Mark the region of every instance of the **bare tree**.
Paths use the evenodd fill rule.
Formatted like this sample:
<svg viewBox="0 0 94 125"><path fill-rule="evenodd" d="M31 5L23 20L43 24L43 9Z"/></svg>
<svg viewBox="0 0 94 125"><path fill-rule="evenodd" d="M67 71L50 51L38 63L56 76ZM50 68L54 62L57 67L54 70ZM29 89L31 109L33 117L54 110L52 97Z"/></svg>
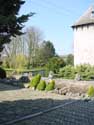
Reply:
<svg viewBox="0 0 94 125"><path fill-rule="evenodd" d="M6 44L5 48L3 53L6 55L6 60L4 60L8 62L6 63L9 63L9 67L11 67L15 68L16 64L16 56L19 54L23 54L24 56L25 49L24 51L25 46L24 48L24 43L23 36L16 36L16 38L12 37L11 40L12 42L8 44Z"/></svg>
<svg viewBox="0 0 94 125"><path fill-rule="evenodd" d="M23 55L28 57L28 67L29 69L31 64L33 67L35 60L36 56L38 52L39 47L42 40L42 33L38 28L34 27L29 27L31 28L27 28L25 34L21 36L16 36L16 38L13 37L12 39L11 37L11 41L13 41L9 44L7 44L4 51L7 57L7 61L9 62L10 67L16 68L14 67L18 66L16 64L16 58L17 56L22 54Z"/></svg>
<svg viewBox="0 0 94 125"><path fill-rule="evenodd" d="M28 54L28 66L32 65L33 67L35 59L35 58L39 47L42 40L42 33L38 28L34 27L31 27L26 30L25 40L26 38L27 48L28 52L27 50Z"/></svg>

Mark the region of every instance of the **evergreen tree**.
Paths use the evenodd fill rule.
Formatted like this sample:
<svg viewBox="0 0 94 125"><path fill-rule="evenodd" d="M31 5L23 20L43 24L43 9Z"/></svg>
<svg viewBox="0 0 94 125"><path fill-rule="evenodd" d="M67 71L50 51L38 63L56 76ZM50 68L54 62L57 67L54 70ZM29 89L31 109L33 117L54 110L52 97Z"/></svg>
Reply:
<svg viewBox="0 0 94 125"><path fill-rule="evenodd" d="M34 14L35 13L32 13L25 15L18 16L20 8L25 2L24 0L9 0L3 1L5 0L0 0L0 51L1 53L4 47L4 44L9 43L11 40L11 36L15 37L17 35L21 35L24 33L21 31L24 26L23 23L25 23L28 19L28 18Z"/></svg>
<svg viewBox="0 0 94 125"><path fill-rule="evenodd" d="M38 52L36 56L36 63L37 61L40 66L44 66L49 60L50 58L51 60L51 58L56 56L55 49L53 43L50 41L43 41L43 42L38 50Z"/></svg>
<svg viewBox="0 0 94 125"><path fill-rule="evenodd" d="M72 65L73 67L74 63L74 56L72 54L68 54L70 55L67 55L66 60L66 64L68 65Z"/></svg>

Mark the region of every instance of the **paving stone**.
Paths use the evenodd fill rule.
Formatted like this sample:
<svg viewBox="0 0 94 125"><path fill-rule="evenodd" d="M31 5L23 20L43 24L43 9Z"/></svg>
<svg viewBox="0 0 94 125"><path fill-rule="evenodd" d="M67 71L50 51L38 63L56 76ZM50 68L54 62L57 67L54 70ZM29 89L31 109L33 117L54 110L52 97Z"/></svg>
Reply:
<svg viewBox="0 0 94 125"><path fill-rule="evenodd" d="M63 125L61 124L68 125L94 125L94 113L93 114L93 118L92 116L91 109L89 112L89 108L91 105L93 104L88 102L86 105L85 102L81 101L79 106L79 103L76 103L71 105L71 104L61 108L54 111L52 111L48 113L38 117L34 118L31 123L35 121L36 125L38 124L39 125L45 125L47 122L48 120L50 125L51 124L55 122L55 124ZM86 109L85 105L88 106L89 106L88 109L88 111L86 111L86 110L81 110L82 105L83 107L83 109L84 109L84 106ZM80 109L80 112L78 112L79 110ZM92 109L93 111L94 111L94 109ZM76 107L77 105L77 109ZM75 109L75 113L74 111ZM42 118L42 122L41 120ZM93 106L94 108L94 105Z"/></svg>

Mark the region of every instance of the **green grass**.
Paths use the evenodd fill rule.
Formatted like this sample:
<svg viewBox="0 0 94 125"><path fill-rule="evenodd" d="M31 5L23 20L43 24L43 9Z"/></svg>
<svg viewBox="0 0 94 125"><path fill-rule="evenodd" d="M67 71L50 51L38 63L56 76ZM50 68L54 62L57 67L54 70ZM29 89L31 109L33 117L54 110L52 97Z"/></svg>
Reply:
<svg viewBox="0 0 94 125"><path fill-rule="evenodd" d="M45 68L40 68L28 69L19 69L7 68L3 68L7 71L16 71L21 70L23 72L29 72L36 71L45 70Z"/></svg>

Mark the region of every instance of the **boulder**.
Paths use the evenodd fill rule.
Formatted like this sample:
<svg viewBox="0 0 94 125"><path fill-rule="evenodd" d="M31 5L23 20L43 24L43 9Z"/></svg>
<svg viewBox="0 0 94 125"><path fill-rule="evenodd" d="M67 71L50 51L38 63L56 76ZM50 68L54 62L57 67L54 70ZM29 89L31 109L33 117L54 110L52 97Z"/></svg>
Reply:
<svg viewBox="0 0 94 125"><path fill-rule="evenodd" d="M21 76L19 79L19 81L23 83L27 83L31 81L30 80L28 76Z"/></svg>

